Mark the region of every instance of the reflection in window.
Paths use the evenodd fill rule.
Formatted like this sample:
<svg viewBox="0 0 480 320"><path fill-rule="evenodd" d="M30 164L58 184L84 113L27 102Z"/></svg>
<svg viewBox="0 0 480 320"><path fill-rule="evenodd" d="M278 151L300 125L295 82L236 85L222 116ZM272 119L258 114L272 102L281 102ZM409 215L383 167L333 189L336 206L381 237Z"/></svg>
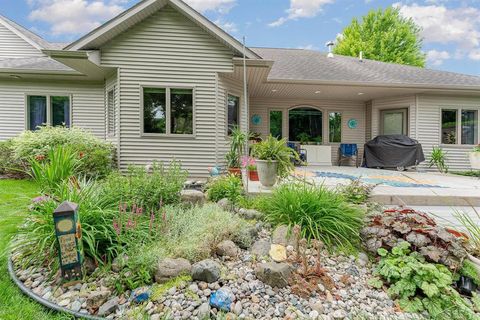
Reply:
<svg viewBox="0 0 480 320"><path fill-rule="evenodd" d="M442 135L441 140L443 144L456 144L457 138L456 140L457 132L457 110L442 110L442 114L441 125L442 125L441 134Z"/></svg>
<svg viewBox="0 0 480 320"><path fill-rule="evenodd" d="M228 134L230 135L232 131L232 129L239 125L239 104L240 98L235 96L229 95L228 96L227 102L228 114Z"/></svg>
<svg viewBox="0 0 480 320"><path fill-rule="evenodd" d="M37 130L37 127L47 124L47 107L46 109L47 101L47 96L28 96L28 103L27 107L28 119L28 128L26 129L33 130Z"/></svg>
<svg viewBox="0 0 480 320"><path fill-rule="evenodd" d="M477 111L473 110L462 110L461 115L462 119L461 128L461 133L462 135L461 140L461 144L469 145L478 144L478 116Z"/></svg>
<svg viewBox="0 0 480 320"><path fill-rule="evenodd" d="M144 133L166 133L166 88L144 88L143 93L143 109Z"/></svg>
<svg viewBox="0 0 480 320"><path fill-rule="evenodd" d="M342 121L342 117L341 113L335 112L331 112L333 113L329 113L329 142L334 143L340 143L341 141L341 133Z"/></svg>
<svg viewBox="0 0 480 320"><path fill-rule="evenodd" d="M308 108L297 108L289 111L289 141L298 141L302 143L314 142L318 143L322 143L322 112L316 109L306 107Z"/></svg>
<svg viewBox="0 0 480 320"><path fill-rule="evenodd" d="M63 126L70 127L70 100L68 96L53 96L50 98L51 112L51 116L52 126Z"/></svg>
<svg viewBox="0 0 480 320"><path fill-rule="evenodd" d="M283 135L282 128L283 117L281 116L283 115L282 111L281 111L274 110L270 111L269 119L270 127L270 134L274 137L278 139L281 139Z"/></svg>
<svg viewBox="0 0 480 320"><path fill-rule="evenodd" d="M171 119L171 134L193 134L193 89L170 89Z"/></svg>

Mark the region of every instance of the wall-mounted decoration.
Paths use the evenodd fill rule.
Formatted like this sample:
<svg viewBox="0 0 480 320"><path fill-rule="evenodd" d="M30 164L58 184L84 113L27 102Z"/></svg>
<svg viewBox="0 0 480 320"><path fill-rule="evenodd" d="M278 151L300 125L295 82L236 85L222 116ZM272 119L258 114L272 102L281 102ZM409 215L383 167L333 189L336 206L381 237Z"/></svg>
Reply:
<svg viewBox="0 0 480 320"><path fill-rule="evenodd" d="M351 129L356 129L358 126L358 120L356 119L352 119L354 118L348 120L348 127Z"/></svg>
<svg viewBox="0 0 480 320"><path fill-rule="evenodd" d="M254 114L251 119L252 124L255 125L260 125L262 121L262 119L260 115L256 114Z"/></svg>

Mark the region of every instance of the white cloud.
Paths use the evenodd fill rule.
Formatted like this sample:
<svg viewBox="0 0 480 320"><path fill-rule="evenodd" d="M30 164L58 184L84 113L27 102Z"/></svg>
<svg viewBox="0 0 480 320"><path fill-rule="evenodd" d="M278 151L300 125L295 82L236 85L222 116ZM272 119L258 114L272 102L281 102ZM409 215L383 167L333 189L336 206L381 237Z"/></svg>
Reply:
<svg viewBox="0 0 480 320"><path fill-rule="evenodd" d="M121 13L125 8L120 5L125 2L121 0L104 1L96 0L28 0L33 9L29 16L30 20L45 22L50 25L50 33L55 36L62 35L76 35L88 32L97 27L107 20Z"/></svg>
<svg viewBox="0 0 480 320"><path fill-rule="evenodd" d="M318 50L318 46L317 48L316 46L312 44L307 44L309 45L302 46L298 46L297 49L310 50Z"/></svg>
<svg viewBox="0 0 480 320"><path fill-rule="evenodd" d="M203 13L207 11L216 11L220 13L226 13L236 4L236 0L184 0L184 1L198 11Z"/></svg>
<svg viewBox="0 0 480 320"><path fill-rule="evenodd" d="M480 49L476 49L471 51L470 52L468 56L470 59L478 61L480 60Z"/></svg>
<svg viewBox="0 0 480 320"><path fill-rule="evenodd" d="M219 19L213 22L225 31L229 33L234 33L238 32L238 28L236 24L232 22L229 22Z"/></svg>
<svg viewBox="0 0 480 320"><path fill-rule="evenodd" d="M444 60L450 59L450 53L446 51L429 50L426 54L427 60L431 65L438 66L442 64Z"/></svg>
<svg viewBox="0 0 480 320"><path fill-rule="evenodd" d="M322 11L322 7L327 4L334 2L334 0L290 0L290 8L286 10L287 15L286 17L282 17L275 21L269 24L270 27L276 27L281 25L290 20L295 20L301 18L310 18L314 17Z"/></svg>

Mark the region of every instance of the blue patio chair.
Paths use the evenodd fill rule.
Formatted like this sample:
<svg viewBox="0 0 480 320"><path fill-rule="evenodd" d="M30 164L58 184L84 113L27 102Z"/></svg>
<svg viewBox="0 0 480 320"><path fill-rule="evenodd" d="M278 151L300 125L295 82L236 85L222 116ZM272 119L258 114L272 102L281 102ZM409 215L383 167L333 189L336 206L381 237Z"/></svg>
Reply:
<svg viewBox="0 0 480 320"><path fill-rule="evenodd" d="M301 161L300 161L293 159L292 160L296 166L306 162L307 160L307 154L306 150L301 148L300 144L295 142L287 142L287 146L297 152Z"/></svg>
<svg viewBox="0 0 480 320"><path fill-rule="evenodd" d="M355 160L355 164L358 169L359 163L359 155L358 148L357 144L345 144L341 143L339 149L339 155L338 166L341 166L343 161L353 159Z"/></svg>

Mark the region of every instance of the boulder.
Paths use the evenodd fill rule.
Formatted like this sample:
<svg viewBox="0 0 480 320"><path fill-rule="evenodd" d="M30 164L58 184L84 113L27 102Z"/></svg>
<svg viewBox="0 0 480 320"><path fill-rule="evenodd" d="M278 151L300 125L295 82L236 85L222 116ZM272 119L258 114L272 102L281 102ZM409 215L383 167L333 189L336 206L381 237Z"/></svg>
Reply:
<svg viewBox="0 0 480 320"><path fill-rule="evenodd" d="M110 297L111 293L109 290L102 290L98 291L95 291L89 294L87 298L87 304L88 308L94 309L98 308L103 304L104 304L106 300Z"/></svg>
<svg viewBox="0 0 480 320"><path fill-rule="evenodd" d="M282 245L276 244L271 244L271 246L269 252L270 257L276 262L282 262L286 260L287 258L287 254L286 247Z"/></svg>
<svg viewBox="0 0 480 320"><path fill-rule="evenodd" d="M205 302L198 307L198 311L197 315L199 319L210 319L210 311L211 309L209 303Z"/></svg>
<svg viewBox="0 0 480 320"><path fill-rule="evenodd" d="M296 239L295 238L293 234L289 231L289 227L284 225L283 225L276 227L272 234L272 243L281 245L286 246L291 245L296 249L298 240Z"/></svg>
<svg viewBox="0 0 480 320"><path fill-rule="evenodd" d="M192 279L198 281L202 281L210 283L217 281L220 277L220 267L217 263L210 259L206 259L197 263L193 265L192 270Z"/></svg>
<svg viewBox="0 0 480 320"><path fill-rule="evenodd" d="M239 208L238 214L243 218L249 220L253 220L253 219L257 220L261 218L262 217L262 213L254 209L249 209L241 208L240 210Z"/></svg>
<svg viewBox="0 0 480 320"><path fill-rule="evenodd" d="M97 315L100 316L106 316L110 314L116 310L119 304L119 299L118 297L114 297L102 305L99 309Z"/></svg>
<svg viewBox="0 0 480 320"><path fill-rule="evenodd" d="M272 287L276 287L281 288L286 287L291 274L291 267L289 264L285 263L267 262L269 263L262 263L258 265L255 271L256 277L263 282L268 285Z"/></svg>
<svg viewBox="0 0 480 320"><path fill-rule="evenodd" d="M180 195L182 203L186 203L194 206L196 205L201 206L205 203L206 199L204 193L198 190L192 189L184 189L186 190L182 190Z"/></svg>
<svg viewBox="0 0 480 320"><path fill-rule="evenodd" d="M224 240L217 245L216 250L217 255L222 256L235 257L237 256L239 252L239 248L237 246L233 241L229 240Z"/></svg>
<svg viewBox="0 0 480 320"><path fill-rule="evenodd" d="M268 256L270 251L271 245L270 241L264 240L257 240L253 245L251 249L251 253L257 257L261 257Z"/></svg>
<svg viewBox="0 0 480 320"><path fill-rule="evenodd" d="M185 274L186 275L190 274L192 268L190 263L188 260L181 258L174 259L172 258L167 258L160 261L157 266L155 272L155 281L158 283L164 283L171 279Z"/></svg>
<svg viewBox="0 0 480 320"><path fill-rule="evenodd" d="M233 207L232 204L229 199L225 198L223 198L217 202L217 205L221 207L223 210L228 211L232 211Z"/></svg>

